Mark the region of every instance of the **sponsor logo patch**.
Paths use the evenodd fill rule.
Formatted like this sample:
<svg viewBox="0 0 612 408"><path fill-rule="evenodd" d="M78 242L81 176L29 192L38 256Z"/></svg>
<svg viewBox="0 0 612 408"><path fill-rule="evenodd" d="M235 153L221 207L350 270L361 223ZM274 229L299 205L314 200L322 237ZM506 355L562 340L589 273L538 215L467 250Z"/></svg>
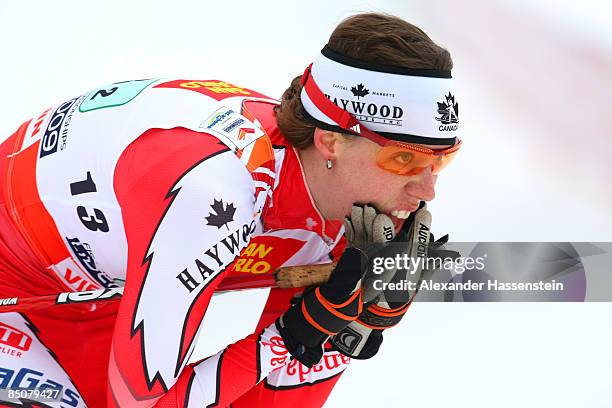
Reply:
<svg viewBox="0 0 612 408"><path fill-rule="evenodd" d="M271 236L260 235L252 238L246 248L241 252L240 256L233 265L231 275L236 275L235 272L240 273L263 274L272 272L281 266L304 246L304 241L291 238L283 238Z"/></svg>
<svg viewBox="0 0 612 408"><path fill-rule="evenodd" d="M30 348L33 339L27 334L18 329L4 323L0 322L0 353L15 357L21 358L24 352L27 352Z"/></svg>
<svg viewBox="0 0 612 408"><path fill-rule="evenodd" d="M17 370L2 366L0 366L0 389L12 389L10 390L23 389L54 390L59 390L58 395L62 395L60 407L76 407L82 404L82 399L76 390L71 387L66 386L58 382L56 378L51 378L43 372L31 368L23 367ZM16 406L34 406L30 404L22 404L20 400L15 400ZM49 406L42 403L40 406ZM39 406L37 403L35 406Z"/></svg>
<svg viewBox="0 0 612 408"><path fill-rule="evenodd" d="M245 224L232 232L226 237L222 239L211 247L204 251L200 258L195 258L190 266L182 270L176 277L182 286L190 293L216 275L237 256L249 240L250 236L255 230L255 220L249 224Z"/></svg>
<svg viewBox="0 0 612 408"><path fill-rule="evenodd" d="M67 135L67 129L66 127L69 123L76 107L78 97L62 103L54 112L50 118L41 143L40 158L44 157L57 152L59 146L62 150L65 146Z"/></svg>
<svg viewBox="0 0 612 408"><path fill-rule="evenodd" d="M95 281L84 271L82 267L78 265L72 257L69 257L50 267L70 288L76 291L86 291L100 289L100 285Z"/></svg>
<svg viewBox="0 0 612 408"><path fill-rule="evenodd" d="M89 244L85 242L81 242L78 238L70 238L66 237L66 240L70 248L85 270L100 284L105 287L117 287L118 285L103 271L97 267L93 253Z"/></svg>
<svg viewBox="0 0 612 408"><path fill-rule="evenodd" d="M76 292L68 292L59 294L56 301L56 304L62 304L75 303L88 302L96 300L108 300L120 297L123 292L123 287L116 287L90 291Z"/></svg>
<svg viewBox="0 0 612 408"><path fill-rule="evenodd" d="M399 106L388 103L379 103L381 97L391 99L395 98L395 94L387 92L377 91L367 87L364 83L360 83L350 87L342 84L333 84L334 91L341 91L345 97L327 94L324 95L333 102L337 106L353 114L358 121L397 126L401 126L403 121L404 113L403 109ZM372 101L369 95L378 97L378 101Z"/></svg>
<svg viewBox="0 0 612 408"><path fill-rule="evenodd" d="M459 120L458 119L458 104L455 100L454 96L449 92L445 97L442 102L437 102L437 112L442 116L434 118L443 124L439 126L439 131L452 131L457 130Z"/></svg>
<svg viewBox="0 0 612 408"><path fill-rule="evenodd" d="M281 368L269 374L266 378L266 383L273 388L289 388L298 387L304 384L312 384L327 380L337 375L346 369L351 359L335 351L327 351L323 356L320 362L309 368L298 361L294 359Z"/></svg>
<svg viewBox="0 0 612 408"><path fill-rule="evenodd" d="M14 298L6 298L0 299L0 306L9 306L16 305L18 302L18 298L16 297L12 297Z"/></svg>
<svg viewBox="0 0 612 408"><path fill-rule="evenodd" d="M234 96L243 96L267 98L266 96L255 91L226 82L217 80L175 80L156 85L155 88L174 88L187 90L200 93L215 99L220 100Z"/></svg>
<svg viewBox="0 0 612 408"><path fill-rule="evenodd" d="M218 137L226 144L236 150L242 150L264 135L263 131L245 117L230 108L222 106L200 124L199 128L204 129L209 132Z"/></svg>

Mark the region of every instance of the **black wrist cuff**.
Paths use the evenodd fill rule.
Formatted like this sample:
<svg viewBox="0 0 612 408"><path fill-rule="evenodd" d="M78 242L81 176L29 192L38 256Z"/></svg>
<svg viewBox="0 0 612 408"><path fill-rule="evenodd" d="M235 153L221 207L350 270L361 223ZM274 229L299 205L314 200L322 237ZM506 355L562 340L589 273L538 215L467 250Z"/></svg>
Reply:
<svg viewBox="0 0 612 408"><path fill-rule="evenodd" d="M334 303L341 303L348 299L359 281L362 277L367 267L367 257L362 251L356 248L347 248L341 256L328 281L320 286L320 292L324 297Z"/></svg>
<svg viewBox="0 0 612 408"><path fill-rule="evenodd" d="M291 356L307 367L310 368L321 360L323 353L323 341L317 346L307 347L303 344L294 338L290 331L280 322L284 315L276 320L275 325L280 334L287 349Z"/></svg>

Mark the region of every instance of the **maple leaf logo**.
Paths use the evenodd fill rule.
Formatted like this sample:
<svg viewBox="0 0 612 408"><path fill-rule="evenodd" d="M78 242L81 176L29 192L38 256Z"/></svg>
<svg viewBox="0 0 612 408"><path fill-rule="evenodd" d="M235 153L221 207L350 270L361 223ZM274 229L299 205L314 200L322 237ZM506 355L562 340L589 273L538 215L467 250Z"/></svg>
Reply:
<svg viewBox="0 0 612 408"><path fill-rule="evenodd" d="M458 123L458 104L455 100L454 96L450 92L445 96L445 100L441 103L437 101L438 109L438 113L442 116L434 118L444 124L449 124Z"/></svg>
<svg viewBox="0 0 612 408"><path fill-rule="evenodd" d="M219 229L224 226L229 230L228 223L234 220L233 216L234 216L236 209L233 204L234 203L229 203L224 207L223 201L214 199L214 201L211 207L212 210L207 217L205 217L207 221L207 225L215 226Z"/></svg>
<svg viewBox="0 0 612 408"><path fill-rule="evenodd" d="M360 83L355 87L351 87L351 91L355 97L356 96L359 100L360 97L364 97L370 93L369 91L364 85Z"/></svg>

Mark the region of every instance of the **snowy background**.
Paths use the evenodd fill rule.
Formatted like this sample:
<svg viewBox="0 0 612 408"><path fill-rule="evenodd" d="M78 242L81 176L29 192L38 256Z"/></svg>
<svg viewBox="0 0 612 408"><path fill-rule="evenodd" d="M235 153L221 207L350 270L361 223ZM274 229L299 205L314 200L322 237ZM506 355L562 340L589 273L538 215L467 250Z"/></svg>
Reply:
<svg viewBox="0 0 612 408"><path fill-rule="evenodd" d="M455 64L454 74L462 90L460 98L464 148L456 160L439 179L437 199L430 207L434 216L434 232L447 233L457 241L612 241L612 114L612 24L612 7L608 1L531 0L398 1L235 1L231 2L23 1L0 1L0 135L7 136L35 112L104 84L129 79L156 77L219 78L277 97L316 55L337 23L346 16L361 11L390 11L423 28L435 41L451 50ZM327 402L329 407L450 407L612 407L612 304L442 304L416 303L400 326L389 332L377 358L352 364ZM216 296L205 322L214 334L201 343L198 353L206 356L253 329L265 292L255 291ZM229 335L219 336L220 329Z"/></svg>

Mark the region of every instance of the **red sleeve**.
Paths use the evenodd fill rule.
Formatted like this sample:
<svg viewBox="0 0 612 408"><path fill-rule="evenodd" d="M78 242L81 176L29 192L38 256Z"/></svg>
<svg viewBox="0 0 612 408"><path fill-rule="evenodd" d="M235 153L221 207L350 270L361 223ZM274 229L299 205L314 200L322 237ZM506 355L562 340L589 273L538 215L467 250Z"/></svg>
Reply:
<svg viewBox="0 0 612 408"><path fill-rule="evenodd" d="M109 403L116 406L151 407L159 400L160 406L185 406L190 399L199 404L205 401L211 404L230 402L253 386L274 367L274 362L267 362L262 373L259 347L262 341L280 341L274 328L267 329L266 340L261 339L261 333L251 335L195 366L187 366L197 338L205 329L200 326L213 292L225 275L227 268L246 245L255 229L254 213L255 189L250 173L234 153L212 136L179 128L168 130L149 130L129 146L119 159L114 178L115 190L121 207L128 245L128 256L126 284L114 331L109 367ZM226 390L220 389L220 384L210 381L210 372L217 372L221 377L232 378ZM207 377L207 382L198 378L198 371Z"/></svg>

